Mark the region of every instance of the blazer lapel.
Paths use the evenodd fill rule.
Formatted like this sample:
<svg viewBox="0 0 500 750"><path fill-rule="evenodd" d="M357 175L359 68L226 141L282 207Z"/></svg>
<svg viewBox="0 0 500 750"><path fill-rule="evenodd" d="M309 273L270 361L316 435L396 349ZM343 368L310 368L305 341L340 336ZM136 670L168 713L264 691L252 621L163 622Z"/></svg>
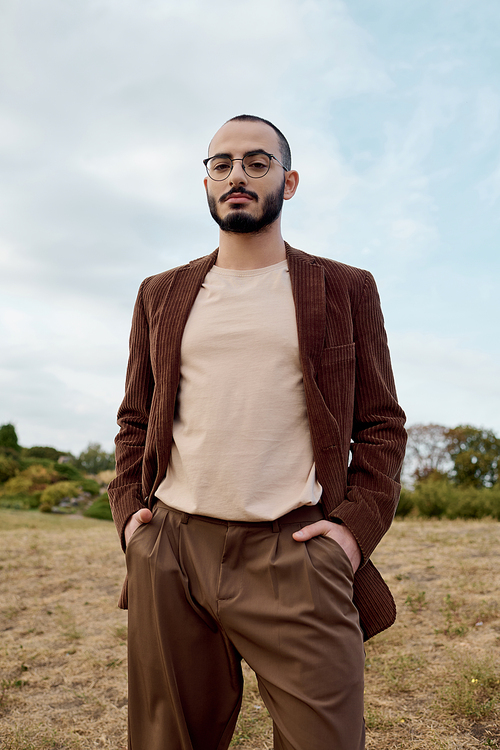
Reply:
<svg viewBox="0 0 500 750"><path fill-rule="evenodd" d="M330 472L339 470L338 458L340 454L332 454L335 445L339 443L338 424L326 405L316 381L316 377L324 347L326 328L326 302L324 269L314 258L287 246L287 256L296 311L300 357L302 366L304 389L313 449L318 475L325 473L325 467ZM336 455L336 459L332 461L332 455Z"/></svg>
<svg viewBox="0 0 500 750"><path fill-rule="evenodd" d="M296 313L300 356L303 372L305 379L310 373L313 377L318 369L325 338L326 314L325 285L324 271L321 265L317 264L314 258L291 247L285 243Z"/></svg>
<svg viewBox="0 0 500 750"><path fill-rule="evenodd" d="M170 448L177 391L180 377L180 355L183 332L192 307L205 277L216 261L217 249L212 254L190 262L189 264L178 269L165 296L155 328L155 354L156 370L159 375L156 384L158 403L158 420L155 426L158 466L157 479L162 479L166 472Z"/></svg>

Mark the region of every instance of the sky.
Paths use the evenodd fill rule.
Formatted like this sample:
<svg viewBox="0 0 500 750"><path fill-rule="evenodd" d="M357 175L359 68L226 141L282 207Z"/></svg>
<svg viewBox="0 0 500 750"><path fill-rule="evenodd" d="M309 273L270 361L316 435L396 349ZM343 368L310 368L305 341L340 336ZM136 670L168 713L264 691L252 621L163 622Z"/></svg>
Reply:
<svg viewBox="0 0 500 750"><path fill-rule="evenodd" d="M223 0L43 0L4 0L0 7L0 423L14 423L22 446L49 445L78 454L92 441L112 450L118 407L123 394L132 308L141 279L211 252L218 244L218 228L208 214L203 183L207 144L222 122L235 115L248 112L270 119L287 135L301 182L296 196L283 207L283 235L294 247L372 271L380 291L400 402L410 423L471 424L500 432L499 273L500 184L500 5L497 0L349 0L253 0L251 5Z"/></svg>

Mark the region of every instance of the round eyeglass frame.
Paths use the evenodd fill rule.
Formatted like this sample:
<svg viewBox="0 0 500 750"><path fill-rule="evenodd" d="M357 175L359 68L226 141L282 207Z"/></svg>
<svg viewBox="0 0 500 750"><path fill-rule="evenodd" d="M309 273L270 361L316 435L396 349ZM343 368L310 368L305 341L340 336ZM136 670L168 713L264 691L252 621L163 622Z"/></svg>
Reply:
<svg viewBox="0 0 500 750"><path fill-rule="evenodd" d="M209 178L215 181L223 181L227 179L233 171L234 163L236 161L242 161L242 168L246 175L251 179L259 179L267 175L271 167L271 164L273 159L286 171L288 171L284 165L279 161L275 155L264 151L256 151L254 152L249 152L241 158L234 158L226 157L231 163L231 167L227 175L222 178L218 179L211 175L209 169L209 162L213 159L218 157L215 156L206 158L202 161L205 167ZM258 176L249 175L244 164L244 159L250 156L259 155L266 155L269 159L269 165L267 171Z"/></svg>

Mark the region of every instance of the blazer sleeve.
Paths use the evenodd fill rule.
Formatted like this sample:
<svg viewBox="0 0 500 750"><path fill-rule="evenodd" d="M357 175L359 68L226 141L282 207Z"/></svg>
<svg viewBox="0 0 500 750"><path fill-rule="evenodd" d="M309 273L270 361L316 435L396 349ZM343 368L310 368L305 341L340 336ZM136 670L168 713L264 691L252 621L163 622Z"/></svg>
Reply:
<svg viewBox="0 0 500 750"><path fill-rule="evenodd" d="M129 517L144 506L142 486L142 471L151 404L155 385L150 356L149 325L144 306L144 281L138 293L133 315L129 347L129 357L126 378L125 395L118 412L118 423L120 430L115 439L116 451L116 478L109 484L108 491L111 509L123 549L125 549L124 528Z"/></svg>
<svg viewBox="0 0 500 750"><path fill-rule="evenodd" d="M392 522L399 498L400 488L399 479L406 443L405 414L398 404L380 302L375 282L371 274L367 273L361 299L353 315L353 327L356 357L355 395L351 447L351 458L347 476L347 488L345 498L332 514L349 528L357 539L363 558L362 563L366 562Z"/></svg>

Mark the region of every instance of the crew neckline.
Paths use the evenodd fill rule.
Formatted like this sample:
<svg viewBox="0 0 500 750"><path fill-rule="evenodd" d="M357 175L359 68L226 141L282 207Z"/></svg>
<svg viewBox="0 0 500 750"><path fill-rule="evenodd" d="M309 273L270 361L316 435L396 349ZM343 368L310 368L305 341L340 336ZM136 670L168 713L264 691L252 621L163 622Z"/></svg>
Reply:
<svg viewBox="0 0 500 750"><path fill-rule="evenodd" d="M210 273L214 272L215 274L224 276L247 277L262 275L268 273L288 267L287 259L285 259L277 263L262 268L254 269L232 269L222 268L215 265L210 269Z"/></svg>

